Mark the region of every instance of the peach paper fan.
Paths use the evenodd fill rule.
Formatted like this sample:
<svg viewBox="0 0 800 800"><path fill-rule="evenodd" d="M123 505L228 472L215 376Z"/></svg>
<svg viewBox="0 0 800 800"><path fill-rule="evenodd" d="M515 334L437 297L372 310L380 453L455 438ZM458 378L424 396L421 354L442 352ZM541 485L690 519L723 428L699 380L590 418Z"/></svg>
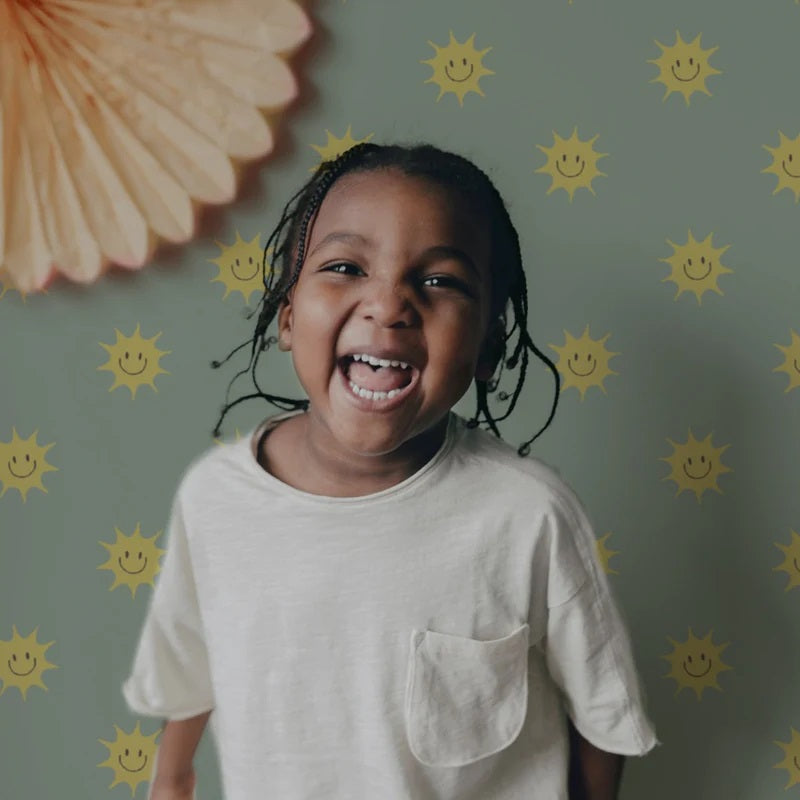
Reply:
<svg viewBox="0 0 800 800"><path fill-rule="evenodd" d="M285 58L310 35L310 21L295 0L0 0L0 275L25 292L42 289L57 272L82 284L96 279L111 262L134 270L146 264L155 241L186 242L194 233L196 205L229 203L236 195L236 162L262 157L274 148L269 121L258 109L279 110L296 96L297 84Z"/></svg>

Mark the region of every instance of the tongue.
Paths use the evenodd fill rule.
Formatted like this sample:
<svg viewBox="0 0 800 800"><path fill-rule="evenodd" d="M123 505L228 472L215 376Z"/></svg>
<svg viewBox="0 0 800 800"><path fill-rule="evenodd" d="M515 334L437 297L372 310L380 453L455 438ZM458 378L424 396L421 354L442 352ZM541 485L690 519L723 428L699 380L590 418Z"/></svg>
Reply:
<svg viewBox="0 0 800 800"><path fill-rule="evenodd" d="M350 366L348 373L349 379L362 388L374 391L381 391L386 392L406 386L410 381L409 370L395 367L382 367L375 370L367 364L353 361Z"/></svg>

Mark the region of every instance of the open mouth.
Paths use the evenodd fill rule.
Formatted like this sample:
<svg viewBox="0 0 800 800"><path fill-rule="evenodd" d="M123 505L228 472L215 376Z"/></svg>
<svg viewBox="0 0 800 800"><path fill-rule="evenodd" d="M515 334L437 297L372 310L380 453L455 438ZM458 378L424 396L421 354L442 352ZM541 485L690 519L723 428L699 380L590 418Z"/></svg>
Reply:
<svg viewBox="0 0 800 800"><path fill-rule="evenodd" d="M390 407L402 401L418 382L420 370L409 363L398 359L362 353L355 353L339 359L340 371L350 392L354 397L367 402L373 407L377 404L383 407Z"/></svg>

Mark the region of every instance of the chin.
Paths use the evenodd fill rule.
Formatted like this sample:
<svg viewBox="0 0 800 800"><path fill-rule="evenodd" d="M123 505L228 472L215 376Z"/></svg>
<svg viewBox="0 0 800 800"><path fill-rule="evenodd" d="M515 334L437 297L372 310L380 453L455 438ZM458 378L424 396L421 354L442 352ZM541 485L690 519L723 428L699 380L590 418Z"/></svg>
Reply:
<svg viewBox="0 0 800 800"><path fill-rule="evenodd" d="M362 430L350 436L337 437L339 444L358 456L369 457L378 457L391 454L405 444L406 439L390 434L381 434L377 431L371 434Z"/></svg>

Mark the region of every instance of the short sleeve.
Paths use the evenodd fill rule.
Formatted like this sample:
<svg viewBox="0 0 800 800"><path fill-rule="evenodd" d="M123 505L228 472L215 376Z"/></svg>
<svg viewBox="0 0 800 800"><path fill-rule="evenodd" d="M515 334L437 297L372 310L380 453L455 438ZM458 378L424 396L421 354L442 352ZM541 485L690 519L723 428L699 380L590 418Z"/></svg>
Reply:
<svg viewBox="0 0 800 800"><path fill-rule="evenodd" d="M595 538L590 523L575 494L567 494L551 518L550 580L545 645L545 653L550 674L562 692L567 713L583 737L602 750L623 755L644 755L658 743L654 729L645 711L642 688L636 670L629 636L605 574L597 563Z"/></svg>
<svg viewBox="0 0 800 800"><path fill-rule="evenodd" d="M214 704L209 665L184 519L178 494L173 504L168 527L167 550L148 609L137 646L130 675L121 690L129 707L134 713L176 720L186 719L212 709Z"/></svg>

